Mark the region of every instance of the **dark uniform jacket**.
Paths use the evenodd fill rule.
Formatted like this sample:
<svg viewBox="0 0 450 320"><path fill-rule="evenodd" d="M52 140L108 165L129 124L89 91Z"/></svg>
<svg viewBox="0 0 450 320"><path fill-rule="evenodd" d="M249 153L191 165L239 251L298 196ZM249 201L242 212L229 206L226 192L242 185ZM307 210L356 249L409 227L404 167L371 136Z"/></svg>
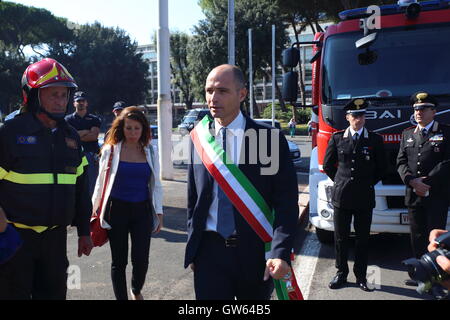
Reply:
<svg viewBox="0 0 450 320"><path fill-rule="evenodd" d="M0 205L4 210L10 222L31 226L66 226L72 224L77 226L79 236L89 235L89 222L92 211L92 207L88 191L87 162L82 152L80 140L77 132L63 121L63 124L52 130L43 126L41 122L30 113L25 113L5 123L0 129Z"/></svg>
<svg viewBox="0 0 450 320"><path fill-rule="evenodd" d="M344 131L336 132L331 138L325 154L323 168L325 172L334 182L334 186L332 190L332 202L335 207L346 209L373 209L375 206L375 200L374 185L378 183L383 176L386 166L386 157L384 151L383 140L381 136L375 133L370 132L364 128L363 133L357 142L355 147L350 131L350 128Z"/></svg>
<svg viewBox="0 0 450 320"><path fill-rule="evenodd" d="M96 117L97 116L90 114L86 114L82 119L76 112L72 114L67 116L66 116L65 120L74 128L78 131L83 130L91 130L91 128L96 127L101 128L101 122L100 118ZM83 141L81 142L85 152L89 152L98 153L99 149L98 141Z"/></svg>
<svg viewBox="0 0 450 320"><path fill-rule="evenodd" d="M279 154L272 156L273 161L278 161L278 171L272 175L261 175L261 168L270 166L270 164L263 164L259 156L254 163L251 159L258 155L263 144L267 145L267 150L264 150L264 154L271 154L271 133L264 134L271 128L257 123L246 116L246 133L254 130L258 141L243 141L241 155L245 155L246 162L239 164L239 168L265 200L270 208L274 209L275 217L273 227L274 233L270 258L279 258L289 262L295 231L295 227L298 216L298 192L296 176L287 142L284 136L280 132L277 142L279 146ZM188 216L187 226L188 236L185 259L185 268L194 261L201 242L202 235L205 230L209 209L213 200L212 192L214 179L203 164L197 152L191 142L191 161L188 167L188 201L187 210ZM238 253L247 264L242 270L250 278L263 279L264 273L265 255L264 243L240 214L234 209L236 228L239 240Z"/></svg>
<svg viewBox="0 0 450 320"><path fill-rule="evenodd" d="M430 131L424 138L417 127L411 127L403 131L397 162L398 172L406 186L405 204L408 206L426 205L427 201L432 201L433 197L437 197L442 198L449 197L450 193L448 174L448 161L445 166L445 160L450 160L450 127L435 121ZM413 178L430 176L423 181L431 186L429 197L420 197L416 195L409 183Z"/></svg>

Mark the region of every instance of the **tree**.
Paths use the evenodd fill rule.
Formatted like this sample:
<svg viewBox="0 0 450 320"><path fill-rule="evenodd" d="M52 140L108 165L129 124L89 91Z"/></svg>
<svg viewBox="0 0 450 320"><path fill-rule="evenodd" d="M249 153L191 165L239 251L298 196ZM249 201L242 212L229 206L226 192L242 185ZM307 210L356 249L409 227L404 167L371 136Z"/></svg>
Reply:
<svg viewBox="0 0 450 320"><path fill-rule="evenodd" d="M41 49L51 42L66 41L70 39L73 35L67 27L66 19L57 18L48 11L43 9L39 9L9 2L4 2L0 1L0 16L1 18L0 29L0 110L4 113L9 113L22 102L21 81L22 75L27 66L33 60L25 56L24 51L25 47L31 48L37 54L39 54L37 50Z"/></svg>
<svg viewBox="0 0 450 320"><path fill-rule="evenodd" d="M35 50L43 47L43 45L53 42L64 42L69 40L73 37L73 33L67 26L67 20L62 18L57 18L50 12L44 9L35 8L9 2L0 2L0 14L1 18L0 31L0 39L7 51L25 58L23 51L25 47L29 46L38 54Z"/></svg>
<svg viewBox="0 0 450 320"><path fill-rule="evenodd" d="M296 42L300 41L300 34L309 26L314 34L317 32L323 32L320 23L326 21L330 21L339 22L339 12L350 9L372 5L380 5L393 3L397 3L397 0L311 0L307 1L289 0L277 0L279 6L284 15L285 21L290 24L296 38ZM300 68L299 82L302 104L306 104L305 85L303 79L302 68ZM303 63L301 60L300 65Z"/></svg>
<svg viewBox="0 0 450 320"><path fill-rule="evenodd" d="M148 78L149 72L149 64L142 59L142 54L136 54L137 44L131 41L126 32L118 28L107 28L97 22L91 25L82 25L76 31L75 36L70 43L53 43L49 48L49 56L56 59L66 66L76 80L80 90L84 91L88 94L90 105L95 111L103 113L110 113L114 102L120 100L126 101L130 105L137 105L145 102L145 96L150 87Z"/></svg>
<svg viewBox="0 0 450 320"><path fill-rule="evenodd" d="M189 37L186 33L180 32L175 32L171 34L170 40L171 60L170 64L173 77L174 84L179 88L182 93L183 100L185 104L187 109L192 109L193 101L194 101L193 84L191 78L191 71L190 64L188 61L188 55L187 53L189 41Z"/></svg>
<svg viewBox="0 0 450 320"><path fill-rule="evenodd" d="M21 81L22 75L28 64L27 60L17 56L9 55L4 51L0 49L0 109L1 113L6 114L12 112L22 102Z"/></svg>
<svg viewBox="0 0 450 320"><path fill-rule="evenodd" d="M281 51L287 42L286 23L280 18L281 14L275 1L267 0L254 1L250 0L241 0L236 2L235 10L236 56L236 64L242 69L248 80L248 39L247 32L248 28L253 28L253 50L254 76L258 78L266 77L271 80L271 59L272 55L271 42L271 27L273 23L276 27L277 33L276 41L277 59L281 58ZM193 65L193 79L195 83L196 95L203 98L203 91L204 83L208 73L213 67L227 62L227 32L228 0L203 0L198 3L202 6L206 19L200 22L194 29L194 35L189 47L189 60ZM277 84L277 93L283 108L285 109L280 90ZM259 110L255 109L255 113L257 116Z"/></svg>

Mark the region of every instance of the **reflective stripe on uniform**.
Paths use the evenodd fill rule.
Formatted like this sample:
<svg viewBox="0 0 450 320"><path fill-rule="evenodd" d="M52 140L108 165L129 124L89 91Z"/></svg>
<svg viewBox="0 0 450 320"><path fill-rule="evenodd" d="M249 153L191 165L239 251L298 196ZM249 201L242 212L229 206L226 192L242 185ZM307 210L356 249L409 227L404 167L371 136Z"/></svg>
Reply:
<svg viewBox="0 0 450 320"><path fill-rule="evenodd" d="M77 169L76 177L77 175L77 177L81 176L84 172L84 168L86 165L87 167L89 163L88 162L86 156L83 156L82 161L82 162Z"/></svg>
<svg viewBox="0 0 450 320"><path fill-rule="evenodd" d="M0 168L0 180L1 180L5 179L3 178L9 173L1 167Z"/></svg>
<svg viewBox="0 0 450 320"><path fill-rule="evenodd" d="M19 184L32 185L39 185L54 184L54 183L62 185L72 185L76 184L76 179L84 173L84 166L88 165L87 158L83 156L82 163L78 166L76 174L57 174L57 182L54 181L54 175L51 173L22 174L11 171L9 172L0 167L0 180L4 180Z"/></svg>
<svg viewBox="0 0 450 320"><path fill-rule="evenodd" d="M7 221L8 223L13 224L16 228L23 229L32 230L38 233L42 233L47 230L49 229L52 230L58 227L58 226L49 227L43 226L29 226L18 223L10 222L12 221Z"/></svg>

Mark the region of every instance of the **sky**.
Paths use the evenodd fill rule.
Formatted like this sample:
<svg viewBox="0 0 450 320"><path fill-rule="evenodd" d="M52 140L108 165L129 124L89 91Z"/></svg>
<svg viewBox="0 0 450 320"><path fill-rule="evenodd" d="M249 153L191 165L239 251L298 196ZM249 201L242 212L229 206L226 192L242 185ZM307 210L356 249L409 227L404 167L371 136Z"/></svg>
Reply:
<svg viewBox="0 0 450 320"><path fill-rule="evenodd" d="M139 45L149 44L154 33L158 27L158 0L80 0L74 1L50 0L12 0L11 2L19 3L24 5L47 9L56 16L67 18L69 21L80 24L91 23L98 21L103 25L107 27L119 27L127 32L132 40L136 40ZM191 34L192 27L200 20L205 18L198 4L198 0L167 0L169 3L169 29L172 31L183 31Z"/></svg>

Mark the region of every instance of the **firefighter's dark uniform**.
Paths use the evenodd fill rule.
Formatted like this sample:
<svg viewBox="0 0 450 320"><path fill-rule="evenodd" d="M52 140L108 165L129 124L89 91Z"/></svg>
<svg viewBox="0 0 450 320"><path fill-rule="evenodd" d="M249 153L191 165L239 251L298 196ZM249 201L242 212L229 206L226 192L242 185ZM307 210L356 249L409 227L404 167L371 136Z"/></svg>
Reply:
<svg viewBox="0 0 450 320"><path fill-rule="evenodd" d="M355 142L348 127L347 130L334 133L327 148L323 166L324 172L335 182L332 191L332 203L334 207L335 244L336 258L336 267L341 278L346 279L349 272L347 261L348 257L348 246L352 216L354 217L354 227L356 235L354 272L358 282L365 282L368 260L368 241L372 219L372 211L375 206L375 198L374 185L378 183L382 177L386 166L386 161L382 137L363 128L362 135ZM351 108L350 104L345 108Z"/></svg>
<svg viewBox="0 0 450 320"><path fill-rule="evenodd" d="M88 163L82 152L80 140L76 131L64 122L53 130L43 126L39 120L31 113L25 113L9 121L0 130L0 205L5 212L9 223L19 232L24 242L21 248L11 260L0 267L0 299L65 299L68 261L66 252L67 226L72 224L77 227L79 236L89 236L89 223L92 207L88 194L88 181L85 167Z"/></svg>
<svg viewBox="0 0 450 320"><path fill-rule="evenodd" d="M398 173L399 173L406 186L405 204L408 208L411 234L411 242L414 255L419 258L427 252L428 240L431 230L436 229L445 229L446 225L449 205L450 193L450 181L448 165L448 161L450 158L450 127L446 125L434 121L426 135L423 135L419 126L415 127L411 127L403 131L397 162ZM429 196L425 197L417 196L412 187L409 185L410 181L419 177L428 177L423 180L424 183L430 185Z"/></svg>

